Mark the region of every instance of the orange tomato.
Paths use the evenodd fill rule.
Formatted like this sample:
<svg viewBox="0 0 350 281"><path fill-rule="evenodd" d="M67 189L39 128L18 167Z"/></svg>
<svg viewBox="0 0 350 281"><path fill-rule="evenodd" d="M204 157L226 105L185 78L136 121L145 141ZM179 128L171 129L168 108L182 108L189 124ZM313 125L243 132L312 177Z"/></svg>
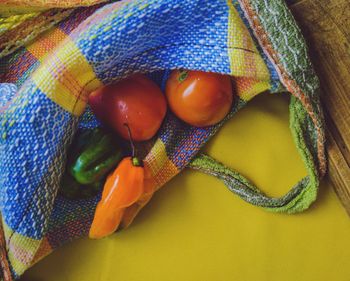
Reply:
<svg viewBox="0 0 350 281"><path fill-rule="evenodd" d="M232 106L233 94L231 80L229 76L199 71L187 71L174 70L171 74L166 85L166 94L169 106L176 116L187 123L194 126L201 127L213 125L221 121L229 112Z"/></svg>
<svg viewBox="0 0 350 281"><path fill-rule="evenodd" d="M120 134L123 138L128 139L128 132L124 124L129 124L134 141L144 141L153 137L160 127L166 113L166 99L158 86L152 81L145 76L140 74L136 74L125 79L115 84L103 87L90 94L89 99L89 103L97 118Z"/></svg>

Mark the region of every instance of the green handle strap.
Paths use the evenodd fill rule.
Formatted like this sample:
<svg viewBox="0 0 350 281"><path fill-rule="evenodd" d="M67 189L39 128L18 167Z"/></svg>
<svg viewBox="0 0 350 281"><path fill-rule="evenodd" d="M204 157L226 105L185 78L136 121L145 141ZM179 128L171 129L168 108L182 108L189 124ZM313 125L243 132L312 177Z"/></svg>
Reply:
<svg viewBox="0 0 350 281"><path fill-rule="evenodd" d="M230 191L236 194L248 203L262 207L267 210L275 212L295 213L305 210L316 198L319 182L317 170L315 166L315 160L312 151L317 148L310 138L310 131L307 130L313 124L298 100L292 97L290 105L290 125L294 140L307 169L309 175L298 182L288 193L281 197L277 198L272 198L266 195L259 190L245 178L241 175L215 160L207 155L201 154L194 158L188 167L214 176L223 181Z"/></svg>

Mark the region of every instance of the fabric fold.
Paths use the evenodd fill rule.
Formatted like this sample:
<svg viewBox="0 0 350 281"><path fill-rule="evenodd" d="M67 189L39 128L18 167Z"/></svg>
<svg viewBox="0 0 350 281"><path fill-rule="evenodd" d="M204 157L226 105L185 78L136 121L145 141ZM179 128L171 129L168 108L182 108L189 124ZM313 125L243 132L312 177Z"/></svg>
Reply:
<svg viewBox="0 0 350 281"><path fill-rule="evenodd" d="M221 124L204 128L195 128L182 122L169 112L155 140L145 145L144 160L150 191L139 201L126 210L121 226L127 227L138 213L151 199L154 192L189 165L222 179L229 187L248 202L268 208L289 212L300 211L308 207L316 197L319 180L324 173L324 132L317 90L318 84L306 55L302 52L303 70L301 75L293 69L299 60L284 43L290 40L302 40L293 20L284 3L254 0L230 1L181 1L167 0L157 1L146 0L142 1L121 1L83 8L70 9L78 2L67 2L69 9L59 9L60 13L67 11L66 15L52 22L53 27L44 33L38 33L29 41L21 41L13 50L6 37L0 37L0 49L6 56L0 57L0 82L11 86L15 92L4 102L0 101L0 172L2 176L0 183L0 207L8 261L14 278L20 276L26 269L64 243L85 235L88 231L98 198L73 201L57 195L66 159L66 152L78 127L93 127L98 124L86 106L89 93L101 86L113 83L135 72L145 73L163 88L170 71L179 68L208 71L232 75L234 87L234 101L231 112ZM301 181L284 199L276 200L265 197L240 176L231 171L226 173L209 158L205 159L213 164L210 171L201 169L199 158L191 162L209 138L218 131L221 126L256 95L268 90L278 92L282 84L292 95L290 107L292 133L309 173L308 178ZM289 24L281 25L285 33L277 33L273 23L278 19ZM35 21L44 13L51 13L57 9L49 9L26 19ZM87 1L77 5L94 4L102 1ZM298 50L305 50L305 44L301 41ZM15 25L12 30L4 31L17 33Z"/></svg>

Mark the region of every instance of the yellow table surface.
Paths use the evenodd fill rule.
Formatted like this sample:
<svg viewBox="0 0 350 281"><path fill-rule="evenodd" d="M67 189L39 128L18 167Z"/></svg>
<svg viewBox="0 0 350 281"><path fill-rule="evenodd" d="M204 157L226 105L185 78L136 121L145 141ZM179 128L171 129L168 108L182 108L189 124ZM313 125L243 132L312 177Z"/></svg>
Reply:
<svg viewBox="0 0 350 281"><path fill-rule="evenodd" d="M194 171L186 170L161 189L141 213L130 228L103 240L96 241L80 239L59 249L36 265L25 274L22 280L31 281L161 281L208 281L212 280L219 281L233 280L238 281L285 281L321 280L350 281L350 220L341 206L331 186L325 180L321 185L318 199L309 210L301 214L291 215L269 213L259 208L249 205L233 194L217 179ZM288 96L263 94L252 101L226 124L221 130L204 148L207 153L242 173L268 194L274 196L282 195L306 173L289 131Z"/></svg>

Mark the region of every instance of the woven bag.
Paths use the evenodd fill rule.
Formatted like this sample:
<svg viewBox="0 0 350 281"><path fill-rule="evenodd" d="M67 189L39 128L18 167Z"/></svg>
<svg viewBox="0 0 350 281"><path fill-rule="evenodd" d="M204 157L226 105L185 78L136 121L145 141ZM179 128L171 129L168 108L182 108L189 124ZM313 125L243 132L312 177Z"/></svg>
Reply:
<svg viewBox="0 0 350 281"><path fill-rule="evenodd" d="M292 213L304 210L316 199L319 182L326 170L324 125L319 96L319 85L309 60L304 40L285 3L280 0L209 0L144 0L140 1L122 1L77 8L75 2L66 8L51 6L45 9L23 12L17 18L18 24L7 25L1 30L1 24L13 18L13 10L0 11L0 35L0 208L2 220L1 262L2 278L7 281L18 277L28 268L62 244L87 234L98 198L75 200L64 199L58 193L66 159L66 152L78 128L99 126L86 104L89 93L101 86L115 82L137 72L145 73L163 89L170 70L181 68L229 74L233 77L235 94L231 113L219 125L203 128L195 128L183 123L169 112L156 138L143 146L145 166L150 173L147 178L158 189L183 169L188 167L213 175L223 181L230 190L248 202L271 211ZM264 91L290 93L290 127L295 143L307 169L308 175L295 184L287 194L280 198L270 198L261 192L244 177L208 156L198 153L207 140L230 118L251 99ZM148 198L129 207L123 220L123 227L128 226L141 208L152 198ZM10 40L12 34L18 41ZM88 4L100 2L91 0Z"/></svg>

